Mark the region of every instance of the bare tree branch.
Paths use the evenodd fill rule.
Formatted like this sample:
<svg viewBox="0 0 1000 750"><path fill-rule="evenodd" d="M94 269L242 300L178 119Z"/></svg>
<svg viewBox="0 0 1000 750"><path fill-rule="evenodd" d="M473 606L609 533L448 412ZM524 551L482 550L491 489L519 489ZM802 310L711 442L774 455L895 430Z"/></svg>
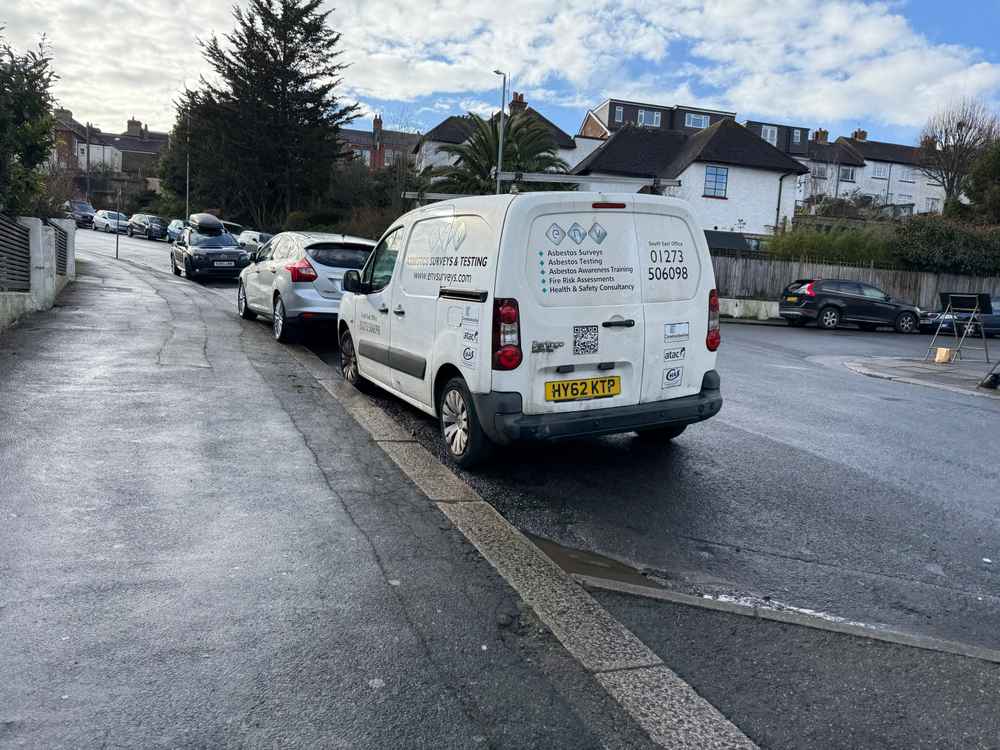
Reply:
<svg viewBox="0 0 1000 750"><path fill-rule="evenodd" d="M983 151L1000 138L1000 118L982 102L975 99L964 99L943 109L931 116L921 133L921 172L944 187L947 200L957 200L962 193L967 178L975 161Z"/></svg>

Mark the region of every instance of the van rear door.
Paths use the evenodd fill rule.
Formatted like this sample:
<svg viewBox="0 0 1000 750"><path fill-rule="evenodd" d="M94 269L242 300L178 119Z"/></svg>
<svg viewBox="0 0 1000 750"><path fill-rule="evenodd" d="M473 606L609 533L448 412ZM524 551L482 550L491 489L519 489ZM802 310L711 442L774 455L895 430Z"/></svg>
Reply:
<svg viewBox="0 0 1000 750"><path fill-rule="evenodd" d="M645 329L640 272L631 196L615 196L607 201L565 193L557 200L541 203L515 221L528 223L523 262L518 283L511 283L509 293L498 283L497 297L518 297L524 362L512 373L494 372L494 390L518 389L522 394L524 414L595 410L637 404L641 398ZM516 231L518 244L524 242L523 231Z"/></svg>
<svg viewBox="0 0 1000 750"><path fill-rule="evenodd" d="M707 351L708 297L715 278L711 267L703 268L703 259L709 258L707 243L689 211L680 211L662 199L652 200L639 197L634 218L645 320L645 364L641 394L643 404L699 393L703 376L714 357Z"/></svg>

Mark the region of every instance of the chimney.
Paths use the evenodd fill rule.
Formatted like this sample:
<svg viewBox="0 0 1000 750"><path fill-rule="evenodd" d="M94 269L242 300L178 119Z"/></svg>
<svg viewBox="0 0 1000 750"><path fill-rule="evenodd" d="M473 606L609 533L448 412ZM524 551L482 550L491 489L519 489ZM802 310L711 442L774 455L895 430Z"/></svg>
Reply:
<svg viewBox="0 0 1000 750"><path fill-rule="evenodd" d="M54 110L54 115L57 119L64 120L72 120L73 115L71 111L67 109L63 108L58 108Z"/></svg>
<svg viewBox="0 0 1000 750"><path fill-rule="evenodd" d="M523 93L513 92L511 101L509 107L510 115L512 116L525 110L527 106L525 102Z"/></svg>
<svg viewBox="0 0 1000 750"><path fill-rule="evenodd" d="M142 123L133 117L127 121L127 128L126 135L133 136L141 136L142 132Z"/></svg>
<svg viewBox="0 0 1000 750"><path fill-rule="evenodd" d="M829 134L828 130L821 128L817 128L814 132L814 140L816 143L825 144L828 142L828 138Z"/></svg>
<svg viewBox="0 0 1000 750"><path fill-rule="evenodd" d="M852 139L859 141L866 141L868 135L867 131L860 128L855 130L852 134Z"/></svg>
<svg viewBox="0 0 1000 750"><path fill-rule="evenodd" d="M376 114L373 120L373 139L375 147L378 148L382 141L383 121L380 114Z"/></svg>

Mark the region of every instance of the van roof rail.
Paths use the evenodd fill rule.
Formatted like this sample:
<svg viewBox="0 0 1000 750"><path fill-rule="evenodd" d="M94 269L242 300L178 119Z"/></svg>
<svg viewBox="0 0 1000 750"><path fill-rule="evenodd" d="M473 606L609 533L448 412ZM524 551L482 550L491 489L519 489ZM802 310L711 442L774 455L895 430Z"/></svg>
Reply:
<svg viewBox="0 0 1000 750"><path fill-rule="evenodd" d="M654 177L648 178L605 176L607 175L577 175L561 173L501 171L500 176L501 181L508 182L579 184L619 184L651 187L655 189L667 187L680 187L680 180ZM492 174L496 175L495 168Z"/></svg>

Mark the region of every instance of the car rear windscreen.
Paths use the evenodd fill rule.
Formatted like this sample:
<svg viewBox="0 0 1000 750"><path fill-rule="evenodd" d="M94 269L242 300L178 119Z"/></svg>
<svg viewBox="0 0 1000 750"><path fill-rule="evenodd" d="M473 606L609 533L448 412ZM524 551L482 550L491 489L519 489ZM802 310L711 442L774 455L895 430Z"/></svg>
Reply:
<svg viewBox="0 0 1000 750"><path fill-rule="evenodd" d="M354 269L362 269L374 247L365 244L349 243L318 243L308 247L307 252L310 257L321 265L337 268Z"/></svg>

